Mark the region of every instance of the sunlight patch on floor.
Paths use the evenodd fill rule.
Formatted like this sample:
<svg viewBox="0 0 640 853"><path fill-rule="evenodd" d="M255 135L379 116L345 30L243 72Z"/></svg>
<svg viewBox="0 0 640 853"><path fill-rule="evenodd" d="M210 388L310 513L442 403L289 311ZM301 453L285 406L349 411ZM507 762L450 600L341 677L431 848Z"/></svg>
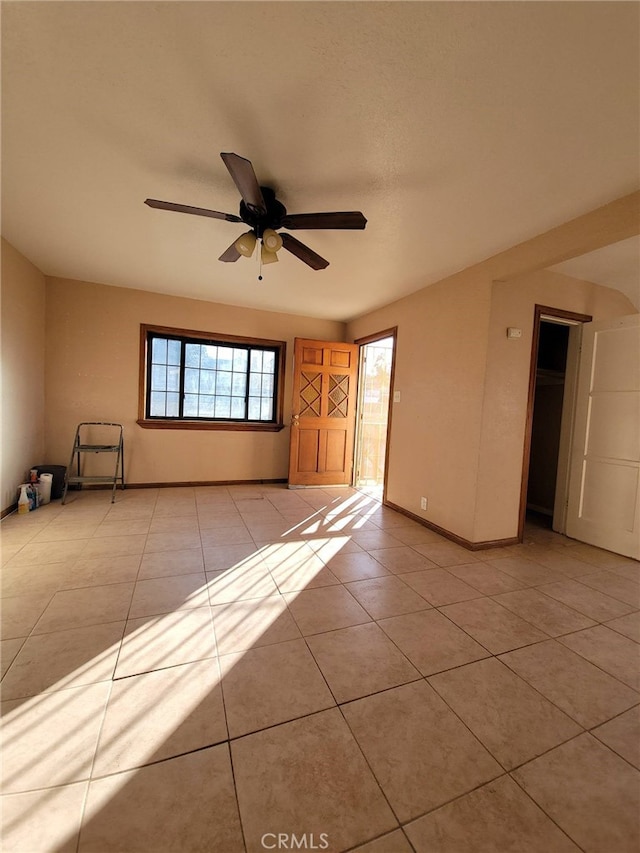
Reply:
<svg viewBox="0 0 640 853"><path fill-rule="evenodd" d="M221 683L219 656L231 641L249 652L289 611L281 592L289 592L289 602L314 581L351 538L347 534L314 538L312 545L300 538L265 545L227 569L208 573L208 581L185 597L180 609L132 621L142 623L119 641L51 685L41 695L15 700L15 709L8 708L3 719L3 749L5 757L4 793L25 791L25 795L41 784L63 786L89 779L92 770L88 740L97 740L95 778L100 777L101 756L112 756L111 772L117 772L132 744L144 742L144 752L136 749L137 767L157 759L158 751ZM357 500L356 494L336 504L326 516L313 512L284 535L315 536L323 529L333 533L357 522L357 513L341 514ZM154 693L154 706L144 705L141 713L127 712L131 692L118 689L131 678L155 679L171 669L170 686ZM197 604L206 588L213 611L214 633L208 618L193 622L191 629L183 630L204 607L183 607L190 602ZM102 705L102 714L121 717L120 727L103 729L100 737L90 725ZM209 657L215 677L192 684L192 667ZM92 681L92 677L119 650L113 681ZM34 794L34 809L55 807L57 788ZM18 760L17 751L26 738L34 745L28 762ZM172 662L174 653L192 649L194 660ZM227 675L243 654L227 658L224 670ZM5 831L14 831L20 820L6 816ZM162 733L158 742L144 735L148 729ZM169 690L179 693L180 702L171 704ZM88 692L93 698L87 703L77 701ZM120 777L123 785L130 780L128 773Z"/></svg>

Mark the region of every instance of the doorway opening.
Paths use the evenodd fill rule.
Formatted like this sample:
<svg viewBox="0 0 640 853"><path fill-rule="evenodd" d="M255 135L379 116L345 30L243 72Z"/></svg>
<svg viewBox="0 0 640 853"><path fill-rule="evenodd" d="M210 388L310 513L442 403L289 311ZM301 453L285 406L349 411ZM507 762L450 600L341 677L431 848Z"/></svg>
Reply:
<svg viewBox="0 0 640 853"><path fill-rule="evenodd" d="M519 528L519 539L523 537L525 524L565 532L570 448L575 403L581 324L590 321L592 317L536 305L531 361L528 414L526 431Z"/></svg>
<svg viewBox="0 0 640 853"><path fill-rule="evenodd" d="M355 487L366 490L382 500L386 481L390 416L391 391L393 379L396 330L392 329L358 341L360 348L357 418L354 482Z"/></svg>
<svg viewBox="0 0 640 853"><path fill-rule="evenodd" d="M559 451L569 338L569 325L542 319L540 323L536 370L528 484L527 489L527 523L551 528L555 506Z"/></svg>

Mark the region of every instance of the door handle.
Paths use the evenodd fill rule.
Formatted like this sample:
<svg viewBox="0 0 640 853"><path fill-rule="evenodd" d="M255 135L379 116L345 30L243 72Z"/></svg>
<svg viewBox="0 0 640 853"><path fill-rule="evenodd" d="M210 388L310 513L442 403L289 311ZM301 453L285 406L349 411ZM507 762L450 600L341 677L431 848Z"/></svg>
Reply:
<svg viewBox="0 0 640 853"><path fill-rule="evenodd" d="M292 417L292 426L299 426L299 414L293 414Z"/></svg>

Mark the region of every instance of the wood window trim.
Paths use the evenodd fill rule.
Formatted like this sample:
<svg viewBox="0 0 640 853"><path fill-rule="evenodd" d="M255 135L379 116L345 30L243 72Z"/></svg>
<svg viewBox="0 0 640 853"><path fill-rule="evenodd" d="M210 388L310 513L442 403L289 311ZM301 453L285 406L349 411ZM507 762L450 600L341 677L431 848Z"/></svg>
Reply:
<svg viewBox="0 0 640 853"><path fill-rule="evenodd" d="M144 429L238 431L261 432L278 432L284 429L284 379L286 359L286 341L259 338L146 324L140 324L140 336L138 413L137 424ZM244 421L215 421L146 417L146 396L148 339L149 333L184 338L190 338L229 344L237 343L246 346L272 347L276 350L277 374L276 393L275 397L276 419L272 422Z"/></svg>

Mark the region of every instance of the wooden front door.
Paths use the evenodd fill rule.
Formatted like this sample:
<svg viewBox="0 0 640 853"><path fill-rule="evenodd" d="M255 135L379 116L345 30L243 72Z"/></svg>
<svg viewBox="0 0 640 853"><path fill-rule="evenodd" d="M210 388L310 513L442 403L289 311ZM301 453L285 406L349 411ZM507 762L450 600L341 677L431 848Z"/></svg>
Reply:
<svg viewBox="0 0 640 853"><path fill-rule="evenodd" d="M294 373L289 475L289 485L350 485L352 480L357 376L358 346L353 344L302 339L296 338L294 353Z"/></svg>

